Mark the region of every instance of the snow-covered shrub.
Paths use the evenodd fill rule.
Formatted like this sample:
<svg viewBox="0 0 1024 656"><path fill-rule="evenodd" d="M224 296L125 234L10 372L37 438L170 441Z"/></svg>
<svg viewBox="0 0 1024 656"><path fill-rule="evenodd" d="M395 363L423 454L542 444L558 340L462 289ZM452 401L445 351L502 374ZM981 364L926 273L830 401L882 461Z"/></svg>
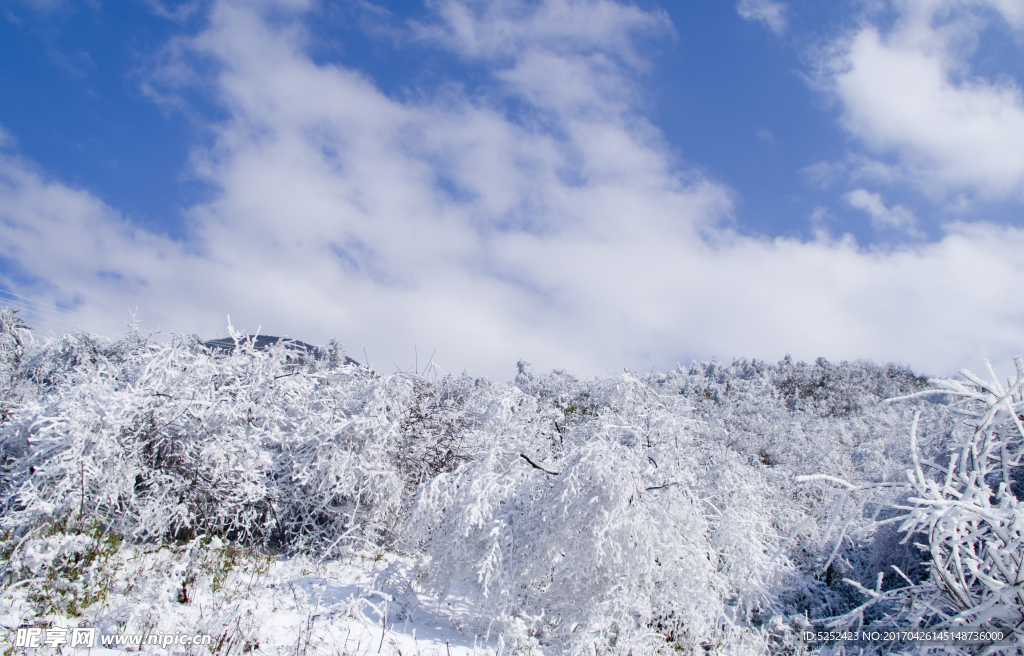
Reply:
<svg viewBox="0 0 1024 656"><path fill-rule="evenodd" d="M401 421L399 442L395 446L395 458L408 485L414 490L424 482L443 472L449 472L471 457L466 452L467 433L474 423L470 408L466 407L467 398L473 391L473 381L467 376L456 377L448 375L439 381L429 382L424 379L413 379L412 398Z"/></svg>
<svg viewBox="0 0 1024 656"><path fill-rule="evenodd" d="M425 581L443 597L469 594L504 626L524 621L534 636L567 644L597 642L613 647L620 635L637 631L640 620L655 620L656 608L663 609L666 622L676 610L701 637L715 622L717 606L700 603L719 595L710 549L703 537L708 529L698 506L676 485L650 493L641 486L646 462L635 450L604 439L575 450L558 464L562 469L556 477L531 466L517 454L500 451L431 482L417 509L418 534L426 537ZM660 606L669 598L673 607Z"/></svg>
<svg viewBox="0 0 1024 656"><path fill-rule="evenodd" d="M907 469L905 482L888 484L889 489L903 492L899 502L875 503L893 516L869 523L863 530L866 535L897 524L903 543L918 547L921 562L927 566L927 577L909 576L899 565L878 573L874 587L850 580L868 600L833 622L844 623L869 621L907 627L972 625L1005 630L1018 644L1024 640L1024 510L1013 488L1024 462L1024 434L1022 388L1024 384L1024 360L1016 359L1017 375L1004 387L989 365L990 380L984 380L963 369L967 383L955 380L933 380L934 388L918 394L941 393L957 399L953 409L965 418L952 430L920 436L920 413L916 413L910 432L912 467ZM845 489L845 495L878 493L879 485L855 485L836 480Z"/></svg>
<svg viewBox="0 0 1024 656"><path fill-rule="evenodd" d="M81 510L132 539L160 540L214 533L250 544L292 549L301 543L325 551L383 538L397 522L403 482L387 454L403 407L393 396L395 386L351 365L331 369L330 361L313 361L297 369L282 346L260 351L245 345L227 356L209 353L196 338L175 337L170 344L156 345L131 335L117 344L83 336L61 338L36 352L30 364L45 391L2 428L3 451L9 455L2 497L4 526L14 527Z"/></svg>
<svg viewBox="0 0 1024 656"><path fill-rule="evenodd" d="M441 597L468 597L503 630L521 626L543 646L587 654L590 650L643 653L657 648L715 650L722 644L763 638L736 627L788 611L786 599L814 596L785 555L776 555L785 537L779 529L803 519L802 511L772 490L764 471L720 442L703 440L688 416L688 403L677 395L667 397L629 373L583 385L561 373L539 378L522 366L517 383L500 409L515 409L501 420L507 432L480 458L434 478L419 496L406 535L408 548L423 552L419 582ZM566 422L567 407L586 408L576 421ZM561 431L538 427L538 417L562 427Z"/></svg>
<svg viewBox="0 0 1024 656"><path fill-rule="evenodd" d="M32 333L15 311L7 307L0 307L0 425L6 422L21 399L21 389L25 374L24 359L32 343Z"/></svg>
<svg viewBox="0 0 1024 656"><path fill-rule="evenodd" d="M34 526L25 526L16 531L7 530L0 541L0 580L5 580L9 589L14 586L25 586L28 590L28 600L35 606L36 615L44 616L56 613L73 616L79 615L83 609L106 598L122 565L116 557L121 544L121 537L107 531L95 520L82 521L69 515L60 521L48 520Z"/></svg>
<svg viewBox="0 0 1024 656"><path fill-rule="evenodd" d="M794 362L788 355L779 365L773 376L773 382L782 398L789 401L791 409L825 417L846 417L858 414L885 399L919 390L926 386L926 380L913 374L909 369L891 363L883 366L863 361L838 366L823 358L818 358L812 366L802 362Z"/></svg>
<svg viewBox="0 0 1024 656"><path fill-rule="evenodd" d="M900 480L911 461L906 430L915 410L923 410L922 418L937 432L953 426L945 406L925 397L899 404L885 403L887 397L917 392L924 383L907 369L893 365L881 366L862 361L834 364L821 359L812 364L798 363L788 358L776 364L740 358L728 366L714 361L651 376L650 383L664 397L679 396L691 403L692 430L698 443L723 445L731 455L742 457L765 483L764 508L789 509L774 527L789 537L783 552L808 584L777 591L786 614L805 613L812 619L845 612L860 603L860 593L844 581L846 577L872 585L879 567L888 570L890 562L902 566L916 557L904 544L894 551L888 539L856 541L850 537L870 522L870 513L865 517L857 502L871 499L840 498L819 486L794 485L795 476L825 474L858 484ZM836 407L849 408L848 412L836 412Z"/></svg>
<svg viewBox="0 0 1024 656"><path fill-rule="evenodd" d="M823 473L855 479L881 480L900 472L908 454L904 426L909 420L908 409L883 403L887 398L909 394L924 389L924 382L906 369L895 365L881 366L862 361L834 364L820 358L812 365L787 358L775 365L759 360L738 359L729 366L716 362L694 364L688 371L681 369L658 375L652 383L665 394L674 389L693 403L693 417L700 420L707 439L723 440L732 448L769 467L795 468L798 473Z"/></svg>

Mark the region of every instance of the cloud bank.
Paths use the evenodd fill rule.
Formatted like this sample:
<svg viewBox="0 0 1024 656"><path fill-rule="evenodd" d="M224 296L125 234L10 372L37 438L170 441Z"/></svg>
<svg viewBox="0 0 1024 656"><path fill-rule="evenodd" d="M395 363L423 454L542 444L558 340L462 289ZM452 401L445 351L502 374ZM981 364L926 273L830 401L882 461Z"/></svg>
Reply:
<svg viewBox="0 0 1024 656"><path fill-rule="evenodd" d="M193 151L193 170L218 192L187 211L191 237L181 243L143 230L88 192L52 179L9 147L0 158L0 255L13 273L1 282L25 296L52 299L94 315L119 316L137 305L145 326L223 336L228 313L236 326L320 342L336 337L379 370L410 367L434 348L441 367L509 379L519 358L585 375L627 367L643 371L716 356L870 358L906 362L928 373L946 373L988 357L999 360L1022 350L1019 335L1024 306L1012 293L1024 269L1024 230L990 224L949 224L938 242L872 249L819 229L814 240L745 237L730 227L733 190L681 165L643 111L643 62L637 43L672 32L664 14L602 0L436 2L434 22L407 26L411 36L485 68L491 81L482 92L444 84L411 100L389 97L357 70L314 61L308 50L309 2L214 2L204 29L170 44L162 61L173 74L154 73L148 81L162 98L175 98L177 82L207 85L227 119L208 123L215 144ZM989 193L1012 193L1013 172L990 173L942 159L941 138L919 138L873 123L876 99L855 107L851 95L845 124L908 152L906 166ZM913 228L913 219L864 188L847 201L894 228ZM1012 134L1016 99L1010 92L987 89L980 97L997 99ZM857 88L858 68L835 76L836 89ZM980 104L978 121L998 132L988 104ZM845 56L861 62L856 37ZM1012 164L1017 155L1004 148L998 155Z"/></svg>

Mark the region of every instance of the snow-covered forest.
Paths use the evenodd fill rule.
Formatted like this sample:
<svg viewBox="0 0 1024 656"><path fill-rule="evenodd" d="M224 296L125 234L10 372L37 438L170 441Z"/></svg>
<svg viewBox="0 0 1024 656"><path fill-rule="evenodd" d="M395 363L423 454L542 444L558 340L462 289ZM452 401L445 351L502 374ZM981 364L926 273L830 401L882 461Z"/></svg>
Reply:
<svg viewBox="0 0 1024 656"><path fill-rule="evenodd" d="M308 350L281 341L264 349L232 329L236 349L212 348L193 335L158 341L133 329L116 342L84 333L47 338L32 334L11 310L0 307L0 640L13 649L17 627L97 627L101 635L179 633L212 635L212 645L170 648L189 653L394 654L591 654L1014 653L1024 634L1023 520L1024 456L1024 361L1016 372L927 381L894 364L744 360L581 380L564 371L536 372L524 361L510 384L438 369L380 374L347 359L339 343ZM826 646L803 638L809 628L930 627L943 625L998 627L1013 639L1000 645L919 646L911 643Z"/></svg>

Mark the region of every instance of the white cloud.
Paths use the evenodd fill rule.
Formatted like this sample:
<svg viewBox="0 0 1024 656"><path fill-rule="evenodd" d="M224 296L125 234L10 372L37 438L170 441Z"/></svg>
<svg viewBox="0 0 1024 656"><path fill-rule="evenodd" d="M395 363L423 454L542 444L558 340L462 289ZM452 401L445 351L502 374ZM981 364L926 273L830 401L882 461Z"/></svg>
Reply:
<svg viewBox="0 0 1024 656"><path fill-rule="evenodd" d="M865 211L871 218L872 226L877 230L892 229L904 231L910 234L918 234L916 218L911 210L901 205L896 205L891 208L887 207L878 193L871 193L864 189L857 189L845 195L846 200L853 207Z"/></svg>
<svg viewBox="0 0 1024 656"><path fill-rule="evenodd" d="M635 34L666 34L672 32L671 22L665 10L644 11L638 7L609 0L546 0L535 4L516 0L494 0L487 2L468 0L435 0L431 4L438 14L438 23L416 25L421 38L429 39L469 57L494 58L518 57L524 52L536 48L573 55L595 52L613 53L635 65L646 64L635 53L633 38Z"/></svg>
<svg viewBox="0 0 1024 656"><path fill-rule="evenodd" d="M845 167L842 162L820 161L803 168L801 171L805 181L822 189L829 189L845 171Z"/></svg>
<svg viewBox="0 0 1024 656"><path fill-rule="evenodd" d="M771 0L739 0L737 7L737 13L743 18L747 20L760 21L774 33L780 35L786 31L787 21L785 14L787 8L785 4Z"/></svg>
<svg viewBox="0 0 1024 656"><path fill-rule="evenodd" d="M627 366L640 370L673 366L676 360L734 355L894 359L945 374L985 356L998 359L1018 350L1022 309L1013 292L1024 270L1024 231L987 225L952 226L941 242L876 252L819 231L816 241L747 239L721 226L730 213L730 190L693 172L681 172L659 135L635 109L629 76L613 62L632 48L629 34L614 34L609 21L593 19L600 37L573 51L560 37L529 30L534 14L570 5L556 2L517 15L511 2L495 25L474 14L458 29L473 35L474 52L505 52L494 71L497 97L448 89L414 102L390 99L358 72L314 62L305 50L301 11L271 20L247 3L217 2L207 28L179 48L175 66L187 67L194 57L216 64L210 83L228 119L208 126L217 143L194 154L195 172L219 190L213 199L189 209L193 238L185 245L140 230L89 193L45 178L31 163L10 154L0 160L0 255L21 274L2 282L28 297L80 299L82 311L122 314L136 304L146 325L210 336L223 331L228 312L237 326L319 342L338 336L358 358L364 344L377 369L411 366L413 349L434 349L440 365L508 380L518 358L586 374ZM523 99L543 120L515 121L500 108L507 93ZM607 12L609 3L571 4Z"/></svg>
<svg viewBox="0 0 1024 656"><path fill-rule="evenodd" d="M1024 10L1019 2L925 2L917 0L898 3L900 18L888 33L867 22L839 43L823 58L822 83L840 101L843 125L875 153L896 157L899 176L940 199L948 194L971 193L987 199L1024 199L1024 106L1019 81L1007 76L994 80L981 77L970 69L969 58L988 19L977 7L989 4L1014 30L1024 27Z"/></svg>
<svg viewBox="0 0 1024 656"><path fill-rule="evenodd" d="M21 289L28 297L45 299L62 307L87 308L91 314L108 318L107 324L83 326L108 333L123 325L128 319L127 309L147 301L159 303L159 318L151 316L156 322L177 323L183 311L201 313L209 300L205 281L213 271L209 262L187 255L179 244L133 227L117 212L89 193L45 178L32 164L8 152L0 152L0 257L14 268L2 285L7 289ZM188 294L168 293L176 287L180 291L189 290L196 295L190 300Z"/></svg>
<svg viewBox="0 0 1024 656"><path fill-rule="evenodd" d="M200 5L199 0L188 0L183 2L173 3L163 2L160 0L144 0L154 14L163 18L179 23L183 23L200 9Z"/></svg>
<svg viewBox="0 0 1024 656"><path fill-rule="evenodd" d="M827 207L821 206L816 206L813 210L809 218L809 226L817 242L827 242L832 240L829 224L835 220Z"/></svg>

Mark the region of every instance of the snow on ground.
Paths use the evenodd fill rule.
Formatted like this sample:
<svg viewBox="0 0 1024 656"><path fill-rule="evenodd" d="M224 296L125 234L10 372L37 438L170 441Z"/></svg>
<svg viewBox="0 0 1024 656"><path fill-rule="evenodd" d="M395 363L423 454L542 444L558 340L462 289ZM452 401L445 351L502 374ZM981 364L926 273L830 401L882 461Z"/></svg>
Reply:
<svg viewBox="0 0 1024 656"><path fill-rule="evenodd" d="M213 653L386 655L407 656L498 656L514 652L542 654L531 638L493 633L475 615L470 601L440 603L414 590L409 581L410 559L394 554L356 557L348 562L320 562L303 556L264 562L265 571L254 570L251 562L237 562L223 581L215 582L218 573L197 576L183 594L177 582L190 579L188 560L195 560L195 544L177 550L165 547L155 552L132 546L121 549L107 564L104 574L113 576L109 597L80 610L78 618L61 613L37 614L30 585L9 586L0 601L0 651L14 646L17 627L67 628L95 626L102 637L168 634L210 634L213 645L200 649L183 645L123 645L111 648L98 645L91 649L45 646L24 651L37 654L70 653L111 654L127 651L161 654ZM221 544L215 541L208 550L216 558Z"/></svg>

